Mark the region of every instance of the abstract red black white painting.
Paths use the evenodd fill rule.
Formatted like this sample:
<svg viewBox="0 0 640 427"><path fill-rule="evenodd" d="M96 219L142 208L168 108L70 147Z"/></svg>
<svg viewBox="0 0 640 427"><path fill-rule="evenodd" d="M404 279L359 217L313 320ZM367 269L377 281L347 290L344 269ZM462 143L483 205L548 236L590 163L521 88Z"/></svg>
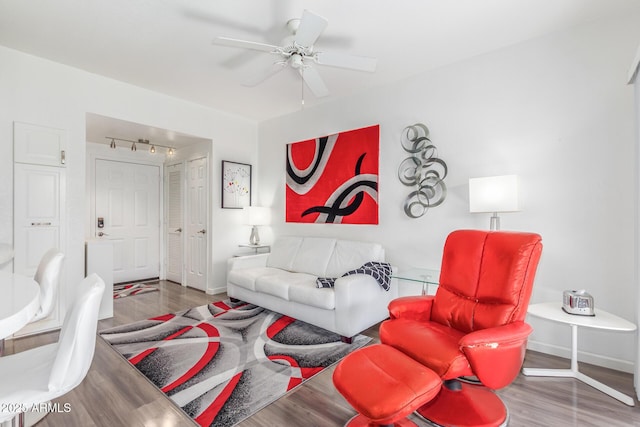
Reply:
<svg viewBox="0 0 640 427"><path fill-rule="evenodd" d="M379 124L368 127L303 141L287 144L286 149L286 222L361 224L378 224L379 131Z"/></svg>

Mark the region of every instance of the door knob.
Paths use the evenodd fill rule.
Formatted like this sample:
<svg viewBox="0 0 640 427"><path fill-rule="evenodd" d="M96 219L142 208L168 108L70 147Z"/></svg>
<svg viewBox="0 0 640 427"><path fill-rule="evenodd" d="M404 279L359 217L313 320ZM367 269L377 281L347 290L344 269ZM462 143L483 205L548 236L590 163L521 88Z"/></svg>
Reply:
<svg viewBox="0 0 640 427"><path fill-rule="evenodd" d="M206 232L206 230L204 229L201 230L196 233L205 234Z"/></svg>
<svg viewBox="0 0 640 427"><path fill-rule="evenodd" d="M182 228L178 228L174 231L178 232L182 232Z"/></svg>
<svg viewBox="0 0 640 427"><path fill-rule="evenodd" d="M99 233L98 231L98 236L100 237L104 236L108 236L108 234L101 231Z"/></svg>

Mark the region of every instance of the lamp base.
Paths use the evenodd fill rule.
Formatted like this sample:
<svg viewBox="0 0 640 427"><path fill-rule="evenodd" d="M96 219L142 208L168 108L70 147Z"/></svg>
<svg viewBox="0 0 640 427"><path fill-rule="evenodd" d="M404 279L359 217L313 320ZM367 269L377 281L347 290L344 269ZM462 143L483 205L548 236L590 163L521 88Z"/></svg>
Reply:
<svg viewBox="0 0 640 427"><path fill-rule="evenodd" d="M500 230L500 219L497 212L496 213L495 211L490 219L490 230L492 231L496 231Z"/></svg>
<svg viewBox="0 0 640 427"><path fill-rule="evenodd" d="M249 242L251 245L259 245L260 243L260 239L257 226L253 225L255 226L252 226L252 229L250 237Z"/></svg>

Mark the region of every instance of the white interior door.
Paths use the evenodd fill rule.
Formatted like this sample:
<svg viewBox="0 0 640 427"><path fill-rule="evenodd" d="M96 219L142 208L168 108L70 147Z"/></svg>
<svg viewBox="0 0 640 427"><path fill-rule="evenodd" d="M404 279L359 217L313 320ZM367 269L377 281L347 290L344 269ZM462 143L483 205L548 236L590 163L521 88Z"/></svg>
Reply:
<svg viewBox="0 0 640 427"><path fill-rule="evenodd" d="M112 240L114 252L113 263L113 279L115 283L159 277L160 244L160 166L129 163L97 159L95 171L95 222L96 237Z"/></svg>
<svg viewBox="0 0 640 427"><path fill-rule="evenodd" d="M186 267L186 285L202 290L206 290L208 257L207 236L208 200L207 158L199 158L187 162L187 211L186 232L187 236Z"/></svg>
<svg viewBox="0 0 640 427"><path fill-rule="evenodd" d="M50 249L56 248L64 252L61 239L64 222L63 217L65 198L65 180L66 172L65 168L28 164L14 163L14 272L33 277L44 253ZM60 295L64 287L64 279L61 279L60 287L61 291L57 293L54 303L54 310L49 317L26 327L18 335L59 327L61 323L61 319L59 307Z"/></svg>
<svg viewBox="0 0 640 427"><path fill-rule="evenodd" d="M165 174L167 192L166 227L167 238L166 263L166 279L182 284L183 280L183 261L184 255L183 246L183 212L184 208L183 199L184 178L183 167L183 163L167 166Z"/></svg>

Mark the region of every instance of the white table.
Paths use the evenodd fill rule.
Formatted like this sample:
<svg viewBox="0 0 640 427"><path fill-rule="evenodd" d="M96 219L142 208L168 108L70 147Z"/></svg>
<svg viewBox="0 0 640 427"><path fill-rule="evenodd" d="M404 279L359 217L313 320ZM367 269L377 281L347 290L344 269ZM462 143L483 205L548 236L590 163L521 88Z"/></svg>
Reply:
<svg viewBox="0 0 640 427"><path fill-rule="evenodd" d="M18 274L4 272L0 271L0 357L4 349L4 339L16 332L26 325L35 315L40 306L40 288L37 282L33 278Z"/></svg>
<svg viewBox="0 0 640 427"><path fill-rule="evenodd" d="M613 331L625 331L630 332L636 330L636 325L624 319L602 310L595 309L595 316L570 315L562 310L562 304L557 302L550 302L529 305L528 313L534 316L553 321L570 325L572 336L571 361L571 369L523 368L523 375L530 376L565 377L577 379L605 393L630 406L635 406L634 399L586 375L579 371L577 356L578 340L577 330L579 326L583 327Z"/></svg>

